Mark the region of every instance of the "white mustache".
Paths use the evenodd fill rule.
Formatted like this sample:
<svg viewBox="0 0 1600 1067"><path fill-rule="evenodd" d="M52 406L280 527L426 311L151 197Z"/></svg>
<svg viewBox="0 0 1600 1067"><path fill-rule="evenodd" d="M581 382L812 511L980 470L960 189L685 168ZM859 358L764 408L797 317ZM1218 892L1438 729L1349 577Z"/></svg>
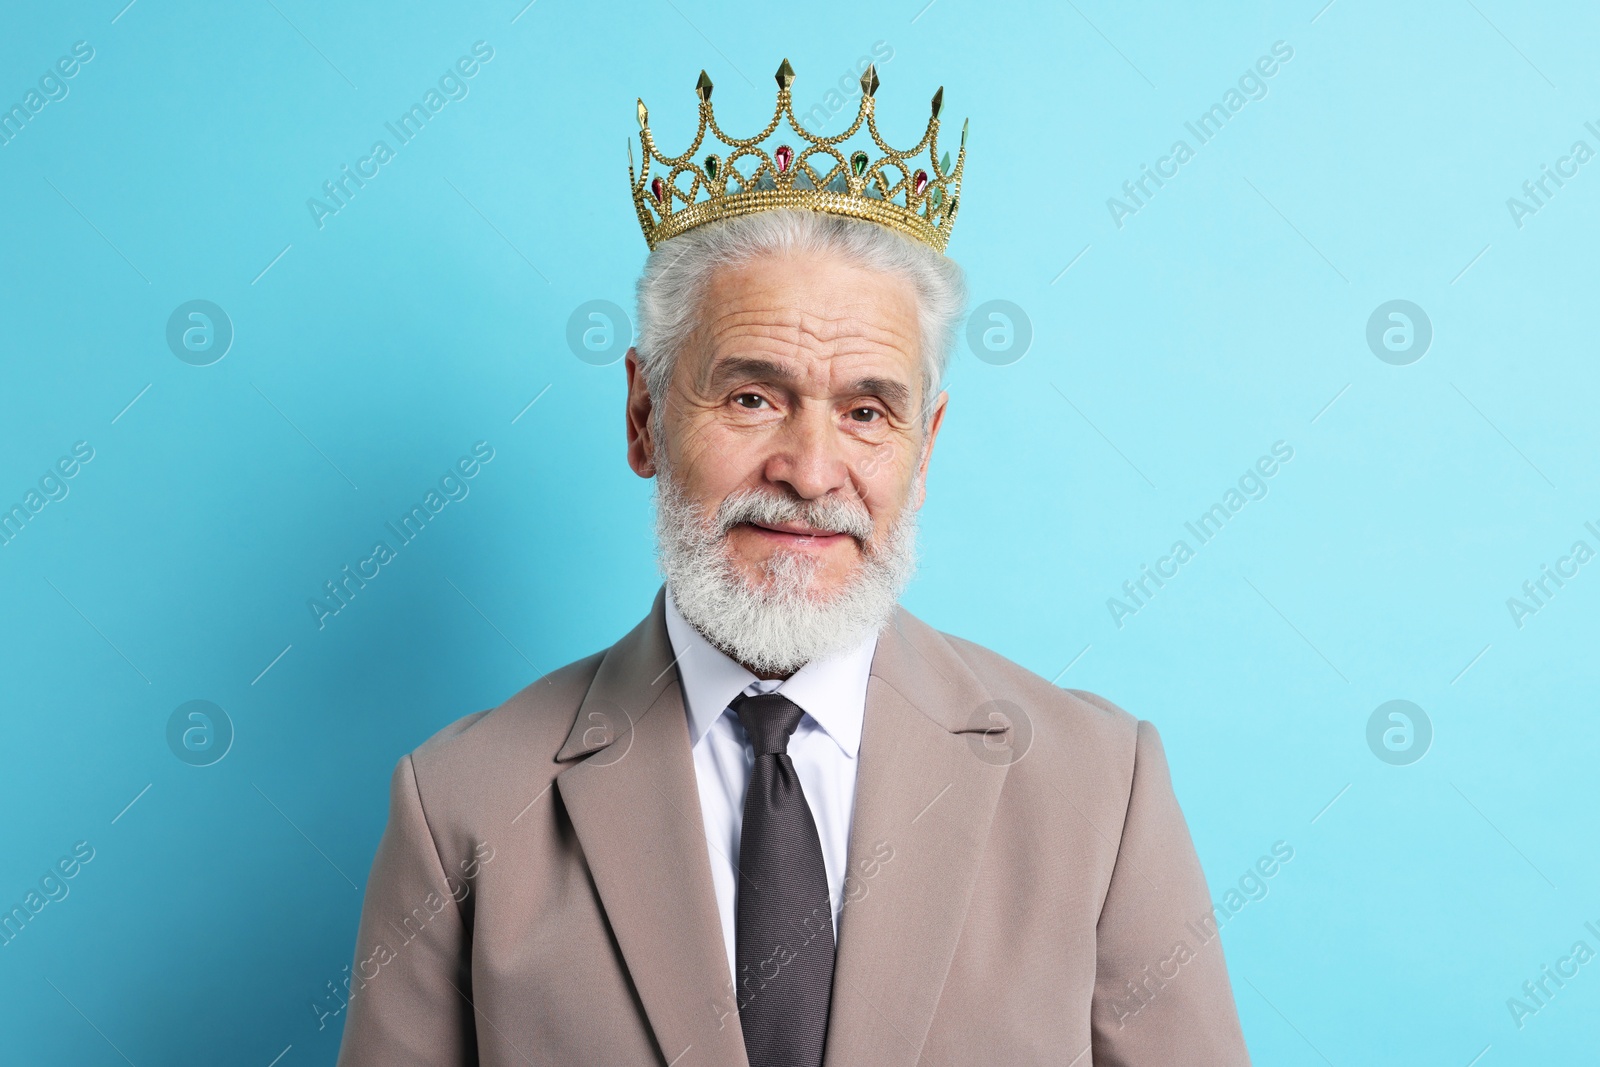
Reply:
<svg viewBox="0 0 1600 1067"><path fill-rule="evenodd" d="M784 524L800 524L816 530L849 534L864 544L873 534L873 520L864 505L842 498L813 501L800 501L747 488L732 494L720 504L715 521L718 534L724 535L735 526L746 523L768 526Z"/></svg>

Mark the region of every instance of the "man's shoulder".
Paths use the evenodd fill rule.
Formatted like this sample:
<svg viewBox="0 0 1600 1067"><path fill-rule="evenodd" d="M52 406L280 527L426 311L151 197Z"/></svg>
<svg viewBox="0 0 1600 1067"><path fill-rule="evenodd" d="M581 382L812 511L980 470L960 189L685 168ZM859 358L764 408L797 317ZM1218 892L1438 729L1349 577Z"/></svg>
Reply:
<svg viewBox="0 0 1600 1067"><path fill-rule="evenodd" d="M990 704L973 716L974 723L1004 719L1014 723L1013 746L1006 755L1012 789L1039 802L1040 810L1053 810L1055 798L1069 795L1079 814L1088 813L1110 828L1121 819L1140 767L1164 774L1165 756L1156 726L1094 691L1061 687L987 646L931 627L925 635L944 645L952 658L967 669Z"/></svg>
<svg viewBox="0 0 1600 1067"><path fill-rule="evenodd" d="M1141 732L1152 731L1151 725L1100 694L1088 690L1064 688L989 647L945 631L938 630L924 623L930 635L946 646L951 654L964 665L993 700L1013 702L1028 719L1027 726L1036 734L1049 734L1048 739L1069 742L1071 747L1093 749L1101 758L1117 753L1131 760Z"/></svg>
<svg viewBox="0 0 1600 1067"><path fill-rule="evenodd" d="M593 681L606 651L601 650L556 669L527 685L497 707L465 715L439 730L408 754L420 777L458 781L531 780L540 765L548 765L552 775L557 768L555 757L568 737L576 712Z"/></svg>

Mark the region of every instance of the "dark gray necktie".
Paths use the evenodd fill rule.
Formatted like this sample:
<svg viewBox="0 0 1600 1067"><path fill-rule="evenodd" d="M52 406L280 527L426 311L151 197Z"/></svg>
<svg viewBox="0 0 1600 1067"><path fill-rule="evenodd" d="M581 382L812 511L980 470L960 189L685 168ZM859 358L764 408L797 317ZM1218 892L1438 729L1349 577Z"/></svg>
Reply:
<svg viewBox="0 0 1600 1067"><path fill-rule="evenodd" d="M736 929L736 996L750 1067L820 1067L827 1025L835 951L829 890L819 836L787 747L804 711L793 702L777 693L739 696L732 704L752 743L755 755L741 826Z"/></svg>

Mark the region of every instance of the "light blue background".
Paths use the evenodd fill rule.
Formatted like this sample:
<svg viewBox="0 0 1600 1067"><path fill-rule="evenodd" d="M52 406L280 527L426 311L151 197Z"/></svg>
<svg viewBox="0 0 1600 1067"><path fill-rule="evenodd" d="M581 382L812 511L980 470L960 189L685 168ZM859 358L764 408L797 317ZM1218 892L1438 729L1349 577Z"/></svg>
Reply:
<svg viewBox="0 0 1600 1067"><path fill-rule="evenodd" d="M1591 161L1519 229L1505 203L1600 122L1593 7L1484 0L1186 5L912 3L769 5L692 0L624 7L555 0L381 5L111 0L12 6L0 42L0 105L10 107L80 39L95 55L0 153L0 505L10 508L79 440L95 457L0 553L4 765L0 904L9 909L79 840L96 855L0 954L0 1007L8 1060L76 1064L331 1064L341 1018L319 1031L312 1004L349 961L394 761L453 718L496 705L544 671L608 645L644 614L655 587L647 484L623 464L623 366L583 362L566 345L567 317L589 299L627 306L645 250L624 185L636 94L668 148L691 132L694 77L706 67L727 129L753 129L771 113L774 68L789 56L803 110L883 41L879 114L890 137L914 141L934 88L945 85L946 137L972 116L961 213L950 250L968 269L975 301L1012 300L1032 321L1032 348L1005 366L959 353L924 514L924 566L904 602L933 625L984 643L1062 685L1096 691L1160 726L1196 844L1217 900L1278 840L1295 855L1223 929L1236 998L1258 1064L1558 1064L1594 1055L1600 959L1517 1028L1506 1002L1600 923L1595 645L1600 563L1590 563L1519 629L1505 602L1599 523L1593 309L1600 161ZM480 440L496 457L396 560L320 631L305 605ZM319 230L305 204L480 39L495 55L425 129ZM1120 629L1105 603L1281 439L1295 457ZM1294 57L1119 230L1106 202L1157 158L1277 40ZM1432 749L1409 767L1382 763L1366 745L1367 717L1389 699L1414 700L1433 722ZM167 748L167 717L192 698L224 707L237 735L220 763L192 768ZM167 317L192 298L224 307L236 336L221 362L195 368L167 349ZM1395 367L1367 348L1367 317L1391 298L1417 302L1435 330L1422 360Z"/></svg>

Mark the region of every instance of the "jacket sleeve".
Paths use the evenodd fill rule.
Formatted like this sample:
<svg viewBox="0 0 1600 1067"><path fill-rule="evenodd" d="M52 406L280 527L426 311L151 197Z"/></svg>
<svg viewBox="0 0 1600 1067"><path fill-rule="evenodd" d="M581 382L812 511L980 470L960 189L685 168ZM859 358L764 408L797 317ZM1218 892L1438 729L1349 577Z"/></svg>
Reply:
<svg viewBox="0 0 1600 1067"><path fill-rule="evenodd" d="M1098 923L1097 966L1092 1009L1093 1063L1098 1067L1248 1067L1249 1059L1237 1015L1209 893L1187 826L1174 794L1162 744L1154 725L1139 721L1128 805L1117 857Z"/></svg>
<svg viewBox="0 0 1600 1067"><path fill-rule="evenodd" d="M471 889L461 877L447 877L424 812L411 755L401 758L392 775L389 816L368 881L359 927L338 1067L392 1067L427 1064L439 1067L470 1067L477 1064L474 1013L471 1003L469 926L461 903Z"/></svg>

